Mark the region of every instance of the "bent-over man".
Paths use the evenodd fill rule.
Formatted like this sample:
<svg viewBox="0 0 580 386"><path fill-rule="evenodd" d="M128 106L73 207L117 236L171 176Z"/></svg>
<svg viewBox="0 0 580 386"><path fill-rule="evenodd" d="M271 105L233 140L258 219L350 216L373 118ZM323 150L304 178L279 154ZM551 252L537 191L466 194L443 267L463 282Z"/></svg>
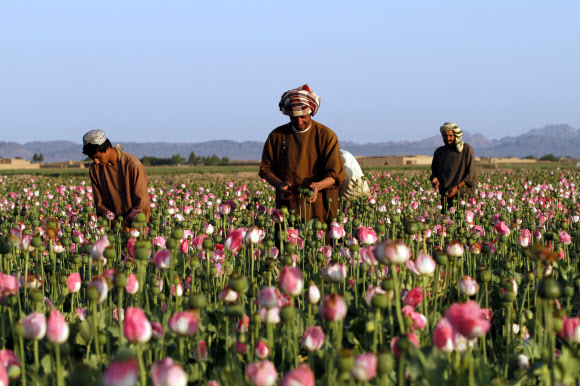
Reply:
<svg viewBox="0 0 580 386"><path fill-rule="evenodd" d="M128 228L135 214L142 211L148 221L150 214L149 197L145 169L139 160L134 156L123 151L121 145L113 146L102 130L93 130L86 133L83 137L83 153L93 160L89 172L93 190L94 203L97 215L105 217L110 211L115 217L123 216L122 229Z"/></svg>
<svg viewBox="0 0 580 386"><path fill-rule="evenodd" d="M436 149L433 158L431 168L432 173L430 179L433 187L438 189L442 197L443 210L453 206L453 200L458 200L468 196L473 197L475 194L476 171L473 148L469 145L461 140L463 133L461 129L454 123L446 122L439 128L445 145Z"/></svg>
<svg viewBox="0 0 580 386"><path fill-rule="evenodd" d="M337 216L339 199L338 188L346 177L336 134L327 127L311 119L319 110L320 98L311 90L310 85L306 84L298 88L287 91L282 96L278 106L282 113L290 117L290 122L275 129L269 134L263 149L259 175L276 188L276 208L284 206L294 210L306 220L317 218L324 222ZM312 189L312 198L298 192L299 187Z"/></svg>

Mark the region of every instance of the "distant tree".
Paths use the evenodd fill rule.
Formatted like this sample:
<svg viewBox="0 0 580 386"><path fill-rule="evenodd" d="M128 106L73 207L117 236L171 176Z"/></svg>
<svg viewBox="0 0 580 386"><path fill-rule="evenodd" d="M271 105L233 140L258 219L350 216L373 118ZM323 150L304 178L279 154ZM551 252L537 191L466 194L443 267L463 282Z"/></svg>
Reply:
<svg viewBox="0 0 580 386"><path fill-rule="evenodd" d="M172 156L171 161L170 161L172 165L180 165L185 162L185 160L180 154L176 154Z"/></svg>
<svg viewBox="0 0 580 386"><path fill-rule="evenodd" d="M195 151L191 151L190 155L189 155L187 163L192 165L197 163L197 158L194 152Z"/></svg>
<svg viewBox="0 0 580 386"><path fill-rule="evenodd" d="M42 163L44 161L44 157L42 153L41 152L38 156L38 162Z"/></svg>
<svg viewBox="0 0 580 386"><path fill-rule="evenodd" d="M538 158L533 155L528 155L523 159L536 159Z"/></svg>
<svg viewBox="0 0 580 386"><path fill-rule="evenodd" d="M227 157L222 157L222 159L220 161L220 165L228 165L230 161L231 160Z"/></svg>
<svg viewBox="0 0 580 386"><path fill-rule="evenodd" d="M546 161L557 162L559 161L559 157L557 157L550 153L545 155L540 158L541 161Z"/></svg>
<svg viewBox="0 0 580 386"><path fill-rule="evenodd" d="M32 160L34 163L38 162L38 157L37 153L34 153Z"/></svg>
<svg viewBox="0 0 580 386"><path fill-rule="evenodd" d="M202 157L202 162L203 160L204 165L209 166L215 166L220 164L220 158L216 156L218 155L213 154L212 156L208 157Z"/></svg>

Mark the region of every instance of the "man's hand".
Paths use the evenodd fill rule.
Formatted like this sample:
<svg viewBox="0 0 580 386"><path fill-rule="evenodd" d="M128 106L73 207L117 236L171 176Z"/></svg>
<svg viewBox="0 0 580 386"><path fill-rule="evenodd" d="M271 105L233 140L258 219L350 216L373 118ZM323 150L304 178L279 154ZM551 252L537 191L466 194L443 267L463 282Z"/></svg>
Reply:
<svg viewBox="0 0 580 386"><path fill-rule="evenodd" d="M306 198L307 202L312 203L313 203L316 201L318 193L319 193L320 189L320 183L319 183L314 182L309 185L309 188L311 188L313 192L314 193L312 197L308 197Z"/></svg>
<svg viewBox="0 0 580 386"><path fill-rule="evenodd" d="M439 188L439 184L440 184L438 179L436 178L438 177L436 177L431 180L432 187L437 189Z"/></svg>
<svg viewBox="0 0 580 386"><path fill-rule="evenodd" d="M459 187L455 186L451 188L447 195L448 198L454 197L457 193L458 192L458 188Z"/></svg>
<svg viewBox="0 0 580 386"><path fill-rule="evenodd" d="M279 190L281 198L284 200L287 200L292 197L293 194L291 189L292 187L289 181L283 181L278 184L277 189Z"/></svg>

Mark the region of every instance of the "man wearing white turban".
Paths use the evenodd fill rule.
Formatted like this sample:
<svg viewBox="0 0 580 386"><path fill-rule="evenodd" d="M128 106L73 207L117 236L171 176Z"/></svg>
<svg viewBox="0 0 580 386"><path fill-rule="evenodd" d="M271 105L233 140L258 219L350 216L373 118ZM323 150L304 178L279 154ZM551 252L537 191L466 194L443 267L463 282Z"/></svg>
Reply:
<svg viewBox="0 0 580 386"><path fill-rule="evenodd" d="M453 201L468 196L475 196L476 167L474 160L474 153L472 147L468 144L461 141L463 133L461 129L454 123L446 122L439 128L445 145L435 150L431 167L432 172L430 179L433 187L438 189L443 198L442 203L444 209L453 206Z"/></svg>
<svg viewBox="0 0 580 386"><path fill-rule="evenodd" d="M87 132L83 137L83 153L94 161L90 166L89 173L93 189L94 204L98 216L107 216L112 214L116 218L123 216L122 225L123 229L130 226L137 214L141 211L145 216L146 220L149 220L150 214L149 196L145 169L139 160L134 156L123 151L121 145L113 146L102 130L97 129Z"/></svg>

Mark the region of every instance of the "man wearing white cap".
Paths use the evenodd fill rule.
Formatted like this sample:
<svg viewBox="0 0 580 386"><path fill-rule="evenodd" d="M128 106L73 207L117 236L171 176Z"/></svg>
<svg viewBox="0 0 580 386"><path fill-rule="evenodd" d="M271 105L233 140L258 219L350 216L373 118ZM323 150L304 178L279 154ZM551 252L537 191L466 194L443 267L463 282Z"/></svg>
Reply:
<svg viewBox="0 0 580 386"><path fill-rule="evenodd" d="M106 216L110 212L116 216L123 216L123 229L129 226L135 215L140 212L144 213L148 221L150 214L149 197L145 169L139 160L134 156L123 151L120 145L113 147L103 131L98 129L87 132L83 137L83 153L93 160L89 172L93 189L94 204L98 216Z"/></svg>
<svg viewBox="0 0 580 386"><path fill-rule="evenodd" d="M443 210L453 206L453 201L463 198L475 196L476 170L473 148L462 140L463 131L454 123L446 122L439 128L445 145L436 149L432 162L431 168L432 172L430 179L433 187L438 189L442 197Z"/></svg>

